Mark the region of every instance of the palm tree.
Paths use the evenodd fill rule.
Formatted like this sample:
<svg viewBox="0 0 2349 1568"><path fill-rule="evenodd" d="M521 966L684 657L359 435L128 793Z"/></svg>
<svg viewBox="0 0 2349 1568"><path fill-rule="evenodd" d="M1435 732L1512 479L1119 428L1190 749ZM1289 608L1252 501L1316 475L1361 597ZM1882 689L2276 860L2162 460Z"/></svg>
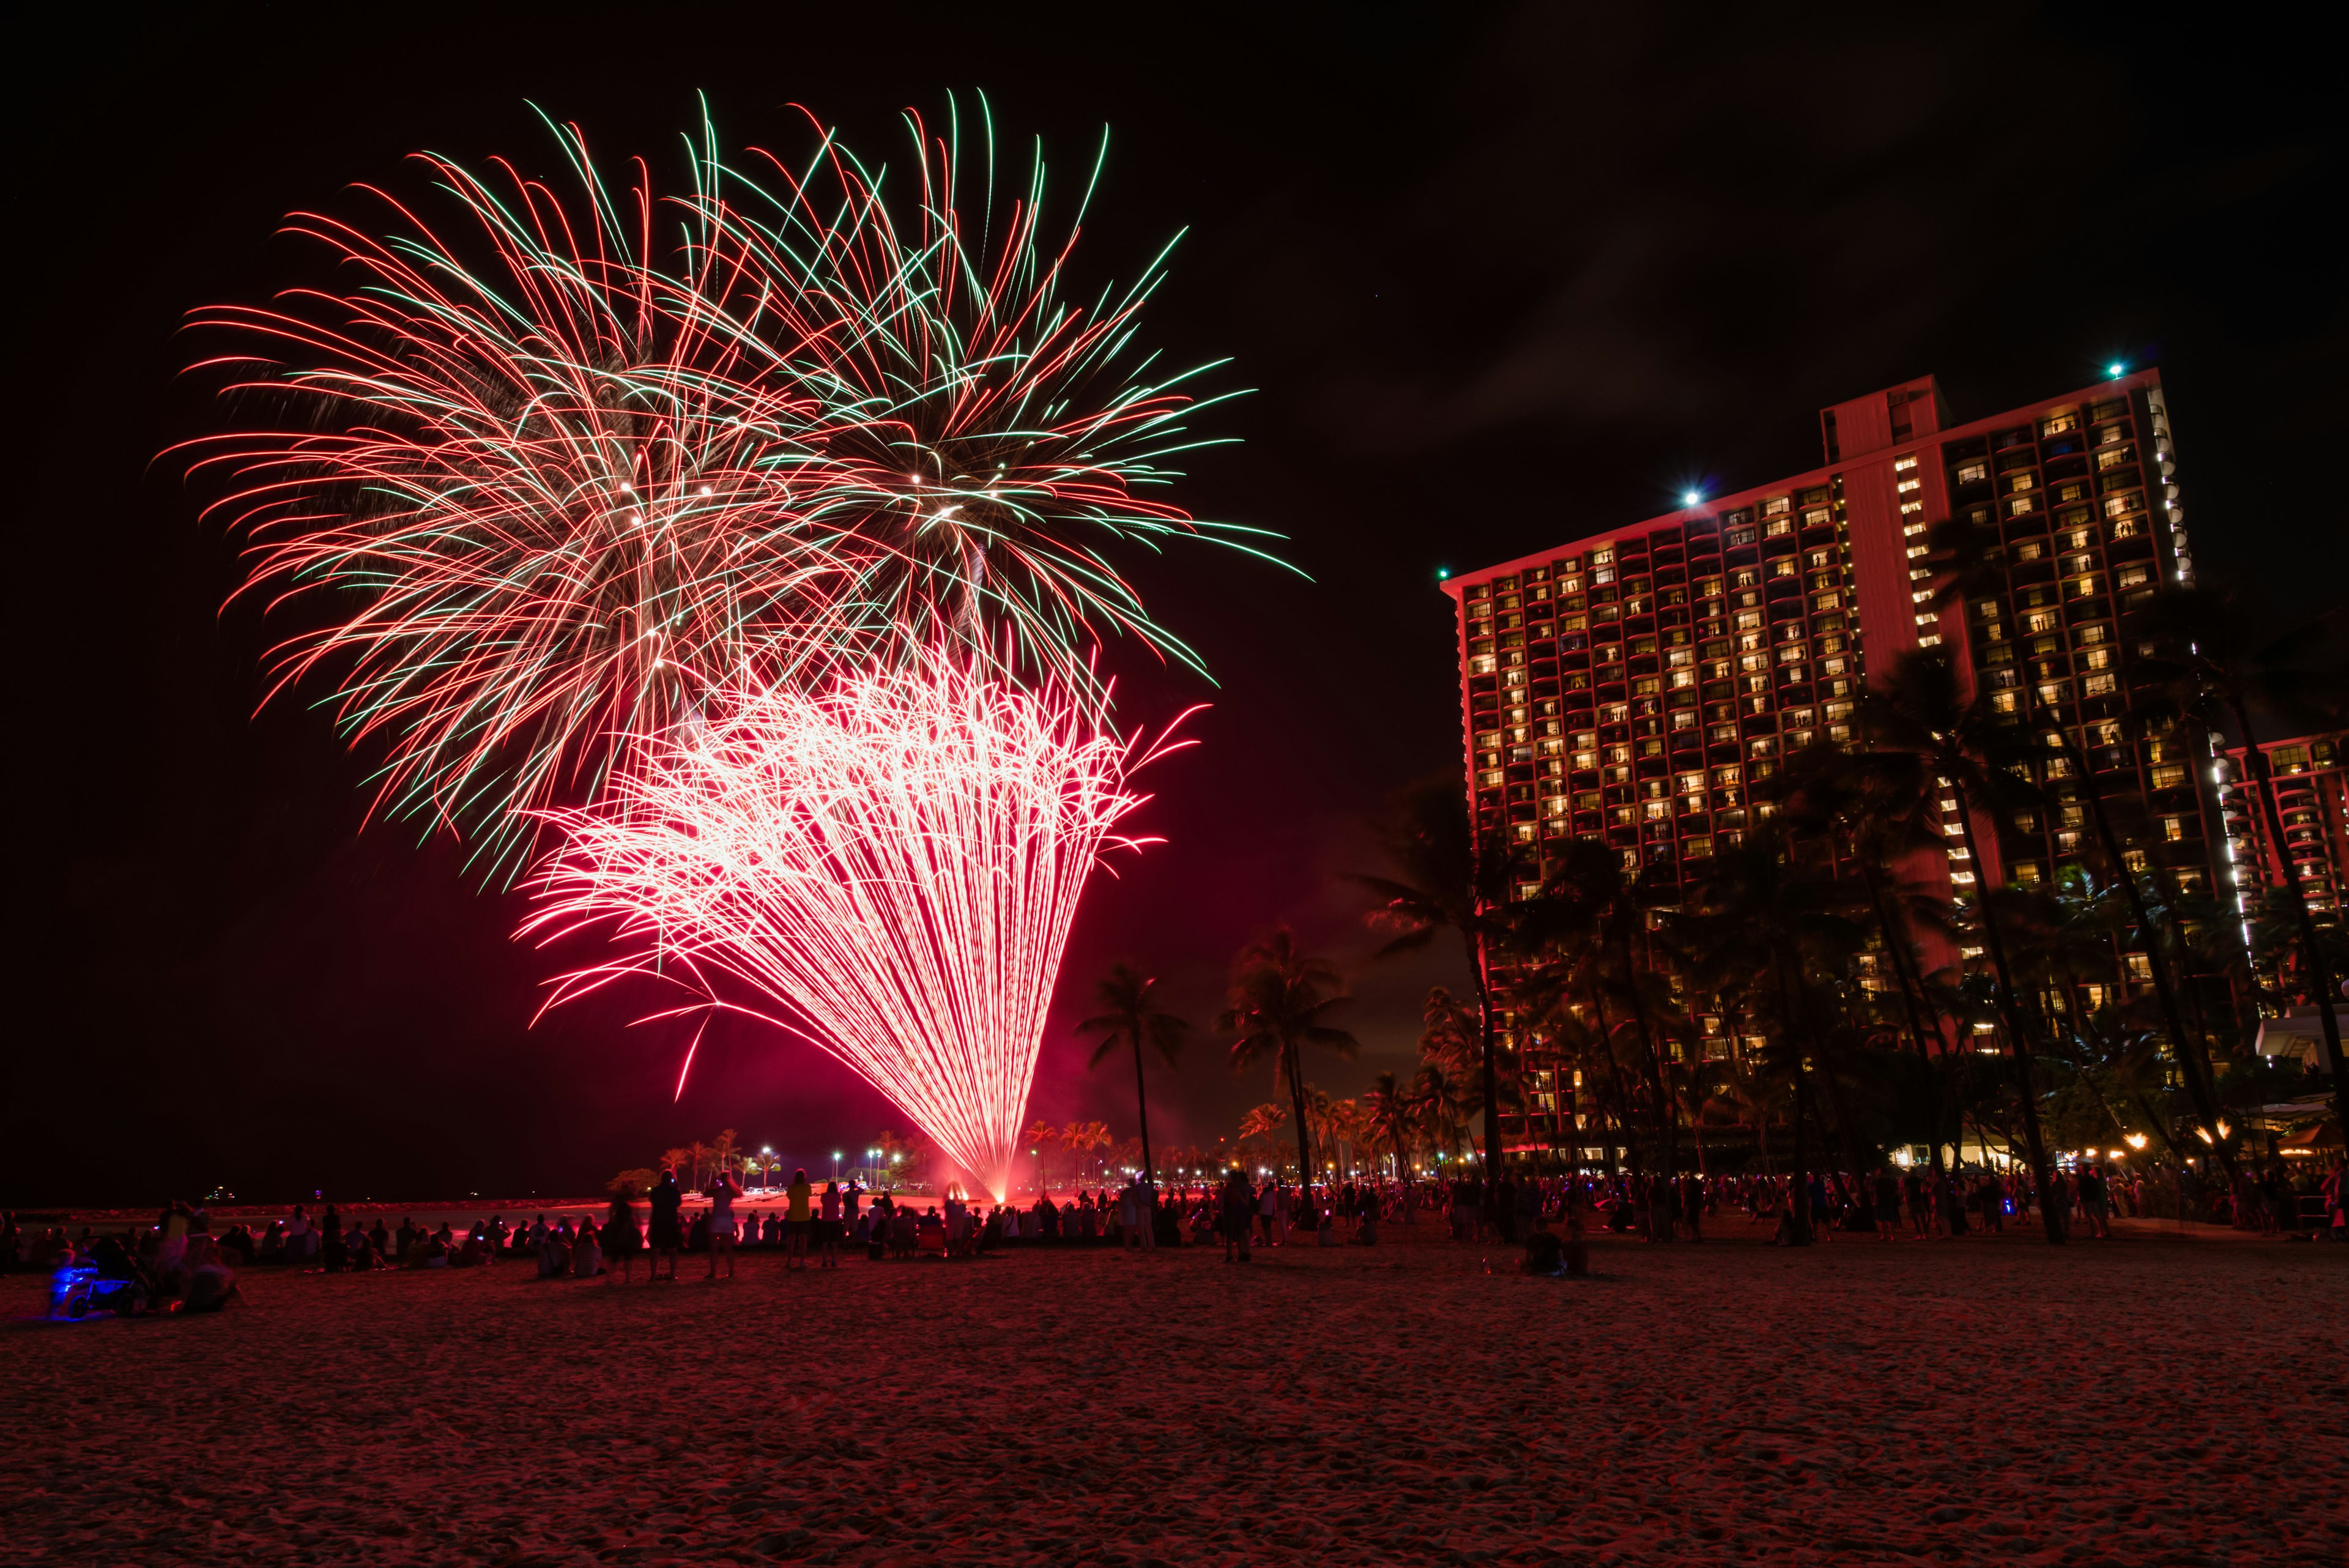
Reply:
<svg viewBox="0 0 2349 1568"><path fill-rule="evenodd" d="M1071 1154L1073 1169L1081 1177L1085 1158L1095 1149L1107 1147L1112 1140L1106 1125L1099 1121L1081 1122L1072 1121L1060 1129L1059 1139Z"/></svg>
<svg viewBox="0 0 2349 1568"><path fill-rule="evenodd" d="M2053 1245L2065 1242L2060 1217L2044 1197L2052 1190L2051 1172L2039 1119L2033 1074L2038 1042L2015 993L2004 938L1982 878L1984 865L1975 828L1975 811L2001 815L2020 800L2036 798L2014 768L2023 749L2014 728L1987 702L1967 701L1961 690L1959 672L1945 649L1914 649L1898 658L1885 683L1863 695L1858 715L1879 763L1894 763L1905 757L1953 796L1965 857L1975 881L1971 908L1992 961L1998 1005L2015 1062L2026 1139L2047 1239Z"/></svg>
<svg viewBox="0 0 2349 1568"><path fill-rule="evenodd" d="M1365 1112L1365 1129L1371 1139L1384 1139L1392 1154L1398 1183L1408 1183L1411 1176L1408 1147L1413 1113L1408 1092L1402 1087L1395 1074L1386 1071L1375 1075L1371 1087L1362 1097Z"/></svg>
<svg viewBox="0 0 2349 1568"><path fill-rule="evenodd" d="M1095 988L1095 1003L1102 1012L1076 1026L1078 1033L1102 1036L1087 1065L1094 1069L1122 1043L1131 1046L1135 1072L1143 1170L1145 1188L1154 1194L1154 1179L1148 1130L1143 1048L1146 1040L1170 1067L1174 1064L1189 1025L1181 1018L1156 1010L1151 995L1157 982L1124 963L1115 963Z"/></svg>
<svg viewBox="0 0 2349 1568"><path fill-rule="evenodd" d="M740 1154L737 1129L726 1128L720 1131L711 1142L710 1152L713 1172L732 1170Z"/></svg>
<svg viewBox="0 0 2349 1568"><path fill-rule="evenodd" d="M1757 992L1765 985L1780 1022L1780 1052L1794 1085L1791 1204L1794 1239L1800 1244L1810 1241L1807 1189L1810 1167L1805 1118L1813 1064L1829 1073L1828 1046L1810 970L1822 956L1849 950L1853 930L1843 911L1851 899L1831 878L1805 871L1782 829L1768 826L1716 852L1710 874L1693 888L1692 913L1683 920L1700 982L1709 986L1752 975ZM1838 1115L1848 1141L1850 1118Z"/></svg>
<svg viewBox="0 0 2349 1568"><path fill-rule="evenodd" d="M1913 935L1904 911L1913 898L1897 880L1896 865L1913 851L1939 846L1940 836L1930 825L1935 797L1930 778L1910 754L1880 758L1815 744L1793 758L1774 794L1785 803L1787 826L1796 832L1817 831L1840 840L1859 873L1887 961L1891 965L1914 1051L1930 1074L1933 1056L1927 1044L1925 991ZM1930 1161L1937 1179L1944 1170L1937 1114ZM1930 1031L1938 1044L1942 1038L1937 1026Z"/></svg>
<svg viewBox="0 0 2349 1568"><path fill-rule="evenodd" d="M2207 1136L2217 1138L2217 1096L2206 1031L2189 1031L2178 1001L2180 988L2171 967L2170 947L2149 905L2089 762L2058 712L2042 711L2034 683L2023 680L2018 687L2022 713L2042 741L2064 758L2077 781L2099 848L2127 895L2173 1051ZM1947 520L1932 526L1927 566L1936 574L1935 604L1946 606L2005 592L2003 552L1995 528L1977 528L1961 520ZM2156 659L2140 666L2139 675L2171 687L2171 701L2143 705L2126 718L2127 728L2139 736L2152 724L2168 725L2176 716L2178 692L2193 688L2182 665ZM2154 625L2182 646L2191 642L2195 627ZM2186 934L2173 924L2170 934L2183 950ZM2158 624L2166 614L2158 601L2152 616Z"/></svg>
<svg viewBox="0 0 2349 1568"><path fill-rule="evenodd" d="M1360 1047L1352 1035L1324 1022L1328 1012L1347 1000L1337 971L1325 960L1298 952L1291 933L1284 928L1241 950L1236 959L1229 988L1229 1007L1215 1020L1216 1030L1233 1036L1230 1053L1234 1071L1240 1072L1268 1057L1274 1064L1277 1084L1286 1081L1295 1117L1299 1163L1304 1182L1309 1187L1313 1170L1300 1057L1301 1046L1313 1044L1350 1060Z"/></svg>
<svg viewBox="0 0 2349 1568"><path fill-rule="evenodd" d="M1045 1189L1042 1152L1045 1146L1058 1140L1060 1137L1060 1130L1051 1124L1038 1119L1028 1128L1024 1137L1037 1161L1036 1180L1038 1193L1041 1198Z"/></svg>
<svg viewBox="0 0 2349 1568"><path fill-rule="evenodd" d="M1424 781L1402 793L1380 836L1400 877L1357 875L1348 877L1381 901L1365 918L1373 928L1396 933L1374 956L1381 958L1424 948L1447 929L1458 934L1476 992L1487 1195L1501 1168L1500 1097L1491 971L1496 950L1510 947L1513 913L1508 893L1521 858L1496 835L1478 833L1470 817L1464 781L1455 774Z"/></svg>
<svg viewBox="0 0 2349 1568"><path fill-rule="evenodd" d="M1567 952L1581 973L1599 1036L1610 1041L1605 995L1610 990L1627 1004L1646 1068L1654 1139L1653 1151L1661 1171L1669 1178L1677 1170L1676 1122L1661 1033L1661 1012L1669 1004L1650 953L1643 961L1633 943L1646 949L1648 914L1638 887L1627 875L1620 852L1596 841L1579 840L1568 846L1561 865L1546 884L1539 898L1521 913L1515 934L1518 945L1530 951ZM1607 1058L1619 1104L1629 1109L1610 1042Z"/></svg>
<svg viewBox="0 0 2349 1568"><path fill-rule="evenodd" d="M1285 1147L1276 1137L1277 1129L1288 1122L1289 1113L1277 1103L1268 1102L1252 1108L1242 1116L1238 1129L1239 1144L1260 1143L1266 1150L1268 1161L1277 1171L1279 1168L1279 1150Z"/></svg>
<svg viewBox="0 0 2349 1568"><path fill-rule="evenodd" d="M2146 628L2159 634L2170 655L2147 670L2165 683L2175 705L2215 731L2212 717L2230 718L2244 748L2245 782L2258 806L2270 845L2274 846L2301 958L2320 1017L2340 1130L2349 1140L2349 1072L2334 1008L2334 976L2293 861L2273 788L2271 764L2260 745L2251 715L2253 703L2337 722L2337 677L2315 675L2303 667L2329 628L2313 622L2274 636L2273 622L2239 594L2203 587L2165 587L2141 618ZM2265 862L2259 867L2262 884L2269 878Z"/></svg>
<svg viewBox="0 0 2349 1568"><path fill-rule="evenodd" d="M661 1163L664 1168L674 1170L685 1170L689 1168L693 1155L689 1148L680 1147L668 1149L662 1155Z"/></svg>
<svg viewBox="0 0 2349 1568"><path fill-rule="evenodd" d="M1423 1028L1418 1043L1423 1061L1437 1064L1454 1079L1465 1080L1480 1073L1483 1053L1477 1010L1452 995L1445 987L1432 987L1423 1014Z"/></svg>
<svg viewBox="0 0 2349 1568"><path fill-rule="evenodd" d="M1727 1112L1733 1122L1753 1127L1757 1150L1765 1177L1773 1171L1767 1136L1773 1103L1779 1086L1759 1054L1733 1051L1726 1060L1713 1064L1719 1076L1715 1087L1703 1103L1706 1107L1718 1107Z"/></svg>
<svg viewBox="0 0 2349 1568"><path fill-rule="evenodd" d="M1474 1106L1474 1095L1464 1083L1439 1064L1432 1063L1423 1065L1414 1078L1408 1096L1422 1136L1439 1155L1456 1155Z"/></svg>

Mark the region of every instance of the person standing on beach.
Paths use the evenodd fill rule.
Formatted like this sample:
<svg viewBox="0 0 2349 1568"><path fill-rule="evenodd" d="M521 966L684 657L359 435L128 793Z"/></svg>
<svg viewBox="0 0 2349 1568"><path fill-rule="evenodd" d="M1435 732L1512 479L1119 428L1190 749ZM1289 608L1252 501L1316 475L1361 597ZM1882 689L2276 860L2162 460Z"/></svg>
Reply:
<svg viewBox="0 0 2349 1568"><path fill-rule="evenodd" d="M809 1232L812 1223L811 1203L812 1189L804 1169L797 1168L788 1189L787 1227L790 1242L785 1272L805 1269Z"/></svg>
<svg viewBox="0 0 2349 1568"><path fill-rule="evenodd" d="M674 1168L664 1168L648 1202L651 1213L648 1241L652 1258L648 1272L648 1283L661 1279L660 1260L666 1255L669 1265L667 1277L671 1282L676 1282L678 1256L685 1241L679 1218L683 1195Z"/></svg>
<svg viewBox="0 0 2349 1568"><path fill-rule="evenodd" d="M2108 1220L2109 1201L2106 1184L2099 1167L2090 1164L2082 1166L2079 1175L2080 1204L2083 1217L2088 1223L2092 1236L2096 1239L2110 1239Z"/></svg>
<svg viewBox="0 0 2349 1568"><path fill-rule="evenodd" d="M1235 1168L1228 1176L1222 1195L1222 1226L1226 1241L1226 1262L1250 1262L1250 1241L1256 1205L1253 1193L1243 1173Z"/></svg>
<svg viewBox="0 0 2349 1568"><path fill-rule="evenodd" d="M744 1191L730 1170L720 1168L706 1191L712 1202L707 1217L709 1253L709 1269L705 1280L716 1280L719 1255L725 1255L727 1279L734 1278L734 1251L740 1232L732 1204Z"/></svg>
<svg viewBox="0 0 2349 1568"><path fill-rule="evenodd" d="M843 1230L842 1194L838 1181L828 1182L822 1197L821 1210L818 1221L818 1235L821 1250L820 1266L828 1269L839 1267L839 1251Z"/></svg>

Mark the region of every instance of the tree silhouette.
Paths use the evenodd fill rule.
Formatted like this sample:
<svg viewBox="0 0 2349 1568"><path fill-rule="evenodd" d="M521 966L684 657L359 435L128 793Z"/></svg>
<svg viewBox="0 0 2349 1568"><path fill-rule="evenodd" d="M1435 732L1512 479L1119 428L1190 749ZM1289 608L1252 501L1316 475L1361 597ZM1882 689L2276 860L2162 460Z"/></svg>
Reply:
<svg viewBox="0 0 2349 1568"><path fill-rule="evenodd" d="M1115 963L1095 988L1095 1005L1102 1011L1077 1025L1077 1033L1101 1035L1087 1069L1096 1068L1122 1043L1132 1050L1135 1075L1144 1187L1154 1193L1154 1167L1151 1158L1143 1050L1145 1042L1173 1067L1190 1025L1178 1017L1157 1010L1152 996L1157 982L1125 963Z"/></svg>

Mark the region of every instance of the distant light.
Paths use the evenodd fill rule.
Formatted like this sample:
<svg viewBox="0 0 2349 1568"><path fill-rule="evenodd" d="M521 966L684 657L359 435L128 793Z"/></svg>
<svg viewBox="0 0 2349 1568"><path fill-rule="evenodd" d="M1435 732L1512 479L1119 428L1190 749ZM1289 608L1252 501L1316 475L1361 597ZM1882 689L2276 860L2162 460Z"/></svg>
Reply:
<svg viewBox="0 0 2349 1568"><path fill-rule="evenodd" d="M1438 567L1436 574L1439 581L1447 580L1451 575L1448 567Z"/></svg>
<svg viewBox="0 0 2349 1568"><path fill-rule="evenodd" d="M1684 493L1682 500L1684 507L1693 507L1699 505L1703 499L1701 493L1693 490Z"/></svg>
<svg viewBox="0 0 2349 1568"><path fill-rule="evenodd" d="M2111 378L2118 378L2126 373L2126 367L2123 362L2116 361L2106 367L2107 375Z"/></svg>

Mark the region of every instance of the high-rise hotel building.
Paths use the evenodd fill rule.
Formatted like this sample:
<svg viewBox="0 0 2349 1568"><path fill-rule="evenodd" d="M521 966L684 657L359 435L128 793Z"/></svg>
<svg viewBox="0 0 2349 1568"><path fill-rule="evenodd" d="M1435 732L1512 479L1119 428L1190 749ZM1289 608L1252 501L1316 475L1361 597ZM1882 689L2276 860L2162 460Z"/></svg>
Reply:
<svg viewBox="0 0 2349 1568"><path fill-rule="evenodd" d="M2208 737L2196 731L2134 740L2122 732L2135 664L2152 651L2131 639L2127 612L2191 573L2170 421L2158 370L2148 369L1958 425L1930 377L1822 410L1820 467L1455 576L1444 585L1456 602L1469 792L1478 826L1526 847L1531 861L1570 838L1603 839L1651 884L1677 885L1755 821L1749 791L1810 741L1851 739L1855 705L1866 680L1919 645L1948 647L1974 691L2069 727L2090 777L2053 750L2038 765L2051 803L2002 834L1977 833L1988 865L1972 867L1954 846L1946 875L1961 894L1982 879L2039 881L2090 837L2084 791L2138 795L2153 820L2151 857L2206 892L2226 866ZM2002 587L1938 607L1922 561L1929 525L1953 515L1995 530L2003 546ZM1538 1085L1535 1108L1560 1115L1562 1100Z"/></svg>

